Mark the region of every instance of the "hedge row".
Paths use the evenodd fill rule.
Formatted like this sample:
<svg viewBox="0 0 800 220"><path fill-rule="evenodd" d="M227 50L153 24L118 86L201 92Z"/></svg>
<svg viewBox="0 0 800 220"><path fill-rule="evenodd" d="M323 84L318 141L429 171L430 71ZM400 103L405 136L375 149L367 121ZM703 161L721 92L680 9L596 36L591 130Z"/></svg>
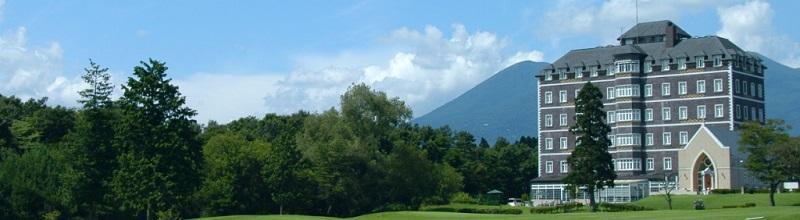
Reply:
<svg viewBox="0 0 800 220"><path fill-rule="evenodd" d="M600 203L599 206L600 211L611 212L635 211L641 211L654 210L654 209L642 206L635 205L631 204L622 204L604 203Z"/></svg>
<svg viewBox="0 0 800 220"><path fill-rule="evenodd" d="M459 208L443 206L439 207L424 207L420 210L423 211L447 212L467 213L484 214L521 214L524 212L520 209L513 209L491 208Z"/></svg>
<svg viewBox="0 0 800 220"><path fill-rule="evenodd" d="M757 205L754 203L746 203L743 205L727 205L721 207L723 208L743 208L754 207Z"/></svg>
<svg viewBox="0 0 800 220"><path fill-rule="evenodd" d="M564 203L566 204L562 204L554 206L544 207L540 207L532 208L529 212L536 214L549 214L566 213L578 211L583 205L584 204L578 203Z"/></svg>

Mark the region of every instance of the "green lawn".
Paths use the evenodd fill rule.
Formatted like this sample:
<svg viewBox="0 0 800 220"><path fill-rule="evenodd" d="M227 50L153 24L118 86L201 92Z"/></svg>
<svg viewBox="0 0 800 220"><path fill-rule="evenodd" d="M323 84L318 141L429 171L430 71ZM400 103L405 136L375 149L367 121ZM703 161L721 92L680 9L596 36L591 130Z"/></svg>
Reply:
<svg viewBox="0 0 800 220"><path fill-rule="evenodd" d="M700 219L708 220L713 219L741 219L757 217L765 217L762 219L800 219L800 206L789 206L800 203L800 193L776 194L777 207L768 207L768 194L748 194L710 195L706 196L684 195L673 197L673 206L675 210L665 210L667 206L663 196L652 196L634 203L635 204L660 210L654 211L626 212L610 212L590 213L586 212L562 214L530 214L529 208L522 208L524 212L520 215L502 215L435 212L428 212L410 211L375 213L347 219L356 220L373 220L383 219L387 220L424 219L468 219L480 220L487 219L511 220L524 219L579 219L583 220L600 219ZM289 220L332 220L341 218L288 215L281 216L275 215L269 215L253 216L242 215L207 218L203 220L255 220L266 219ZM708 210L693 210L693 201L698 198L703 200ZM725 205L742 205L748 202L756 203L756 207L748 208L741 208L721 209ZM486 207L496 208L499 206L484 206L460 204L446 205L458 208L465 207L475 208ZM516 207L501 206L500 207L513 209Z"/></svg>
<svg viewBox="0 0 800 220"><path fill-rule="evenodd" d="M769 194L763 193L757 194L739 194L699 195L687 195L673 196L673 209L693 209L693 201L697 199L703 199L706 209L716 209L721 208L726 205L742 205L748 202L756 203L756 207L762 207L769 206ZM667 209L667 204L664 196L651 196L633 203L634 204L656 209ZM775 194L776 206L787 206L800 203L800 193L783 193L781 194Z"/></svg>

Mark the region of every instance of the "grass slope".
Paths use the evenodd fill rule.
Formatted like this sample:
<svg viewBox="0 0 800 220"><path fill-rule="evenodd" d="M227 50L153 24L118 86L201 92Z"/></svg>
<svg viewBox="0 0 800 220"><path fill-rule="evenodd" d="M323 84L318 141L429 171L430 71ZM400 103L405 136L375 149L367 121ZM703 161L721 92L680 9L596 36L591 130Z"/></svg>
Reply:
<svg viewBox="0 0 800 220"><path fill-rule="evenodd" d="M769 195L765 193L760 193L756 194L730 194L708 195L704 196L700 195L687 195L673 196L673 209L693 209L693 202L697 199L702 199L706 208L709 209L718 209L728 205L742 205L749 202L756 204L756 207L764 207L769 206ZM668 209L664 196L658 195L656 196L650 196L641 200L634 202L634 204L656 209ZM800 203L800 193L784 193L775 195L776 205L779 206L788 206Z"/></svg>
<svg viewBox="0 0 800 220"><path fill-rule="evenodd" d="M632 212L596 213L543 214L533 215L497 215L431 212L419 212L415 211L393 212L378 213L351 218L353 220L414 220L418 219L433 220L459 219L470 220L487 220L491 219L506 220L553 219L551 220L572 219L590 220L613 219L617 220L634 219L724 219L742 219L758 217L763 217L763 219L800 219L800 207L792 206L781 206L777 207L763 207L728 209L718 209L695 211L697 210L667 210ZM273 219L280 220L324 220L335 219L327 217L263 215L265 216L232 216L209 218L205 219L224 220L269 220Z"/></svg>

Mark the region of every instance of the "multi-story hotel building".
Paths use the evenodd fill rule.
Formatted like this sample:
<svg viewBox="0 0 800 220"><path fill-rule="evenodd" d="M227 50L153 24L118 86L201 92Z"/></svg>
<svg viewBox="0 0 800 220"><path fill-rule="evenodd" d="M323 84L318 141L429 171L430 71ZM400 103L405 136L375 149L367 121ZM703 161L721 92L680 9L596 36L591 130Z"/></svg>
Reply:
<svg viewBox="0 0 800 220"><path fill-rule="evenodd" d="M567 158L575 147L576 136L568 131L574 123L575 112L574 105L578 91L585 83L590 82L601 89L608 123L612 128L609 136L613 143L609 148L617 175L616 187L598 192L601 201L616 202L633 201L659 191L666 181L677 182L678 190L691 191L754 186L758 183L748 177L740 162L743 158L737 147L738 135L735 130L742 121L765 121L764 84L765 68L757 55L746 52L727 39L715 36L693 37L670 21L657 21L637 24L618 38L619 45L572 50L536 75L538 79L539 177L531 181L531 197L536 203L565 201L569 198L565 186L559 181L569 173Z"/></svg>

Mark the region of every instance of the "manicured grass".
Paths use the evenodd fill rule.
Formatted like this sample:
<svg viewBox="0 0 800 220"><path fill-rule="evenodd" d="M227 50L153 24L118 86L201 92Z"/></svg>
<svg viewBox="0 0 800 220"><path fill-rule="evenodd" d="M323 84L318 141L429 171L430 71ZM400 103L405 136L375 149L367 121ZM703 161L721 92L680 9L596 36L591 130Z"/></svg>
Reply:
<svg viewBox="0 0 800 220"><path fill-rule="evenodd" d="M695 210L666 210L631 212L618 212L610 213L606 212L596 213L541 214L533 215L499 215L429 212L408 211L402 212L388 212L371 214L348 219L357 220L435 220L455 219L476 220L488 220L492 219L507 220L553 219L554 220L571 219L590 220L613 219L617 220L636 219L702 219L706 220L717 219L743 219L757 217L763 217L763 219L784 219L789 220L800 219L800 207L794 206L781 206L779 207L762 207L729 209ZM265 220L269 219L286 220L330 220L336 218L305 216L287 216L266 215L262 216L232 216L209 218L205 219L226 220Z"/></svg>
<svg viewBox="0 0 800 220"><path fill-rule="evenodd" d="M769 194L763 193L759 193L757 194L739 194L685 195L681 195L673 196L673 209L693 209L693 202L697 199L703 200L706 209L717 209L727 205L742 205L746 203L755 203L757 207L764 207L769 206ZM668 209L668 207L664 196L660 195L654 195L635 202L633 204L656 209ZM779 194L775 194L776 206L787 206L800 203L800 193L783 193Z"/></svg>

